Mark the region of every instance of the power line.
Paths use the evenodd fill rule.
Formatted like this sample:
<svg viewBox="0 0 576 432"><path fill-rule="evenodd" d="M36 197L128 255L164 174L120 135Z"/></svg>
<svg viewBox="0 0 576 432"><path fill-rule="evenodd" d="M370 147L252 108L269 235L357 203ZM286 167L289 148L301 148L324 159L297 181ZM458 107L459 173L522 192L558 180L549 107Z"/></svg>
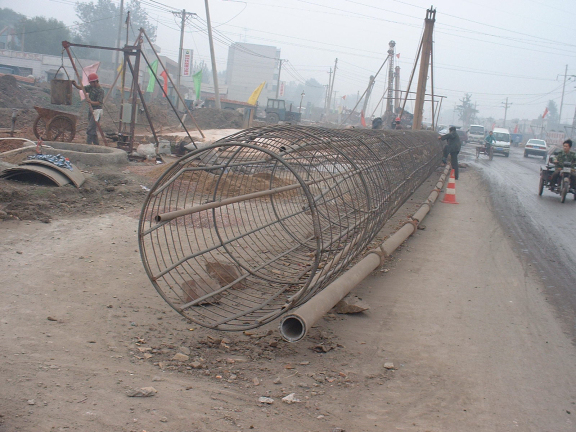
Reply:
<svg viewBox="0 0 576 432"><path fill-rule="evenodd" d="M96 22L103 21L115 18L119 16L119 14L112 16L95 20L83 22L81 23L69 26L61 26L48 29L39 30L20 33L19 32L20 35L24 34L25 35L44 32L52 31L65 28L69 29Z"/></svg>
<svg viewBox="0 0 576 432"><path fill-rule="evenodd" d="M489 24L476 21L466 18L446 13L442 14L460 20L467 21L472 23L481 25L487 27L493 28L515 34L516 35L520 35L527 36L532 38L536 38L541 41L547 41L555 44L568 45L566 46L576 47L576 45L544 38L542 37L537 37L533 35L520 32L501 27L496 26ZM422 7L400 0L393 0L393 1L421 9Z"/></svg>

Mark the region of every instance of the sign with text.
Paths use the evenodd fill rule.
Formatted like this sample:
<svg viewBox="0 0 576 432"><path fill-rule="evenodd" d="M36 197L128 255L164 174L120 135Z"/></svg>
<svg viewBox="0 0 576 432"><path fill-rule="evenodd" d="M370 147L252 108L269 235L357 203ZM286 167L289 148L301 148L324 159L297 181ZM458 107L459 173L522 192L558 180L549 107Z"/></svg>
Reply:
<svg viewBox="0 0 576 432"><path fill-rule="evenodd" d="M183 55L183 65L182 76L183 76L187 77L192 75L192 50L188 49L185 49Z"/></svg>
<svg viewBox="0 0 576 432"><path fill-rule="evenodd" d="M285 92L285 83L286 82L282 81L280 83L279 93L279 97L283 97Z"/></svg>

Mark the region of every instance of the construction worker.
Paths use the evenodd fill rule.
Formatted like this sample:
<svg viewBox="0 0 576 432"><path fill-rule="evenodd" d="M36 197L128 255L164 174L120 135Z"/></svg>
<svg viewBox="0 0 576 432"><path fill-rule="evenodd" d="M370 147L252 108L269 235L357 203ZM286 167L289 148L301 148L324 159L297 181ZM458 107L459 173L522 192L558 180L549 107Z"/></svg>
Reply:
<svg viewBox="0 0 576 432"><path fill-rule="evenodd" d="M90 73L88 76L89 85L85 86L81 86L74 81L71 82L77 89L81 90L83 89L87 95L87 101L92 107L92 111L88 110L88 126L86 131L87 137L87 144L99 145L97 123L99 122L103 109L104 90L99 83L99 76L95 73Z"/></svg>
<svg viewBox="0 0 576 432"><path fill-rule="evenodd" d="M458 155L461 148L461 142L459 137L456 131L456 127L452 126L449 129L449 133L438 137L439 140L446 140L447 142L443 150L443 163L447 163L447 158L450 154L452 168L454 172L455 179L458 180L459 174L458 159Z"/></svg>
<svg viewBox="0 0 576 432"><path fill-rule="evenodd" d="M401 120L400 116L399 118L398 116L395 120L395 127L393 128L398 129L402 129Z"/></svg>

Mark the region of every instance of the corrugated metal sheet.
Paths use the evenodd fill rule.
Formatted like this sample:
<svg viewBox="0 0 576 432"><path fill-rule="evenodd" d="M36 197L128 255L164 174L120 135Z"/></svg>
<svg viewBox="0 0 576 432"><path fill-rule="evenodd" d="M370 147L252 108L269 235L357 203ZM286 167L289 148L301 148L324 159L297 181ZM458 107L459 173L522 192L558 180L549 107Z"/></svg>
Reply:
<svg viewBox="0 0 576 432"><path fill-rule="evenodd" d="M78 188L85 182L85 178L81 171L74 165L72 163L73 170L71 171L67 169L59 167L47 161L39 160L32 159L21 162L20 166L29 165L36 165L45 166L58 171L62 174L69 178L72 183Z"/></svg>
<svg viewBox="0 0 576 432"><path fill-rule="evenodd" d="M58 186L62 186L71 183L71 179L51 167L38 165L21 165L16 167L7 169L0 174L0 177L8 179L15 177L25 177L28 175L33 175L38 174L50 180Z"/></svg>

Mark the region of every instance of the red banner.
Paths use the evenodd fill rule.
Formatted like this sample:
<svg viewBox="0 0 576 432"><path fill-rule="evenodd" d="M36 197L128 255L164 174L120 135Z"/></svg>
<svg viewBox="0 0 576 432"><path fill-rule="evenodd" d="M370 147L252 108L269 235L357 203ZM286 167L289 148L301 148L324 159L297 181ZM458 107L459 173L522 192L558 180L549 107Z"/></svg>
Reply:
<svg viewBox="0 0 576 432"><path fill-rule="evenodd" d="M164 71L159 75L163 78L164 81L163 85L164 93L164 97L166 97L166 95L168 92L168 79L166 71Z"/></svg>

